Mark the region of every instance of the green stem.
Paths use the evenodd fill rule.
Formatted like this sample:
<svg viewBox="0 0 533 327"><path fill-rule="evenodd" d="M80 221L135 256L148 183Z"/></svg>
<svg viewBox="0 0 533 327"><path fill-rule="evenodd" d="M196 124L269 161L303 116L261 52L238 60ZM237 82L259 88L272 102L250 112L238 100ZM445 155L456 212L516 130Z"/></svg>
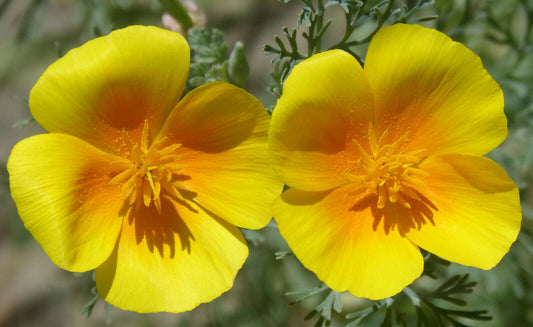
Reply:
<svg viewBox="0 0 533 327"><path fill-rule="evenodd" d="M407 296L416 307L420 307L421 305L421 300L419 296L413 291L408 287L405 287L403 290L403 294L404 292Z"/></svg>

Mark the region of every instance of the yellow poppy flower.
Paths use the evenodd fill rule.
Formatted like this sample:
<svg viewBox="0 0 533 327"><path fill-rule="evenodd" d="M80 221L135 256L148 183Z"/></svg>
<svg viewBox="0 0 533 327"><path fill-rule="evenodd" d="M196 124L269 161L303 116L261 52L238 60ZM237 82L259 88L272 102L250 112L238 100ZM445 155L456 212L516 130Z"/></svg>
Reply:
<svg viewBox="0 0 533 327"><path fill-rule="evenodd" d="M198 87L180 100L189 70L189 48L182 35L154 27L132 26L93 40L71 51L48 68L31 91L29 102L33 116L50 133L34 136L21 141L14 147L8 162L11 192L25 225L55 264L66 270L80 272L94 269L98 292L108 302L123 309L145 312L165 311L181 312L213 299L230 288L248 253L247 245L238 227L256 229L265 226L271 218L270 203L281 192L282 184L268 164L267 135L270 118L259 101L243 90L228 84L217 82Z"/></svg>
<svg viewBox="0 0 533 327"><path fill-rule="evenodd" d="M269 136L269 147L278 173L290 188L275 201L273 209L281 234L300 261L333 289L372 299L380 299L394 295L422 274L423 260L419 247L451 261L488 270L498 263L516 238L520 227L521 212L517 187L502 168L491 160L482 156L502 142L507 133L502 90L483 67L479 57L462 45L435 30L415 25L399 24L381 29L370 42L364 69L346 52L334 50L318 54L296 65L284 84L283 93L274 111Z"/></svg>

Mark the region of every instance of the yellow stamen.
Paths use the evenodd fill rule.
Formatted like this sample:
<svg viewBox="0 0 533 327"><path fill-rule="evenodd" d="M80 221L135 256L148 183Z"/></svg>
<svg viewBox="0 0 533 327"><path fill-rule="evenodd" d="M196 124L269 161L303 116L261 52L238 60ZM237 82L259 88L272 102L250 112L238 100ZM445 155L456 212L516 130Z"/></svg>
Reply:
<svg viewBox="0 0 533 327"><path fill-rule="evenodd" d="M373 193L377 195L377 208L384 208L388 202L399 205L408 209L412 207L411 202L421 200L417 189L423 189L425 185L422 180L430 175L419 167L420 163L425 159L425 150L421 149L407 152L402 151L408 144L410 131L408 131L390 144L382 144L389 139L391 132L389 127L377 138L373 126L370 122L368 129L368 147L370 154L358 140L353 140L355 153L358 158L355 163L357 173L347 176L350 181L362 185L357 190L348 194L357 196L361 200L363 194L367 195Z"/></svg>
<svg viewBox="0 0 533 327"><path fill-rule="evenodd" d="M183 199L179 192L180 186L173 178L180 171L188 167L178 162L183 157L174 153L181 148L181 144L174 144L163 146L168 140L166 137L156 141L150 145L149 124L145 119L140 140L140 145L132 141L128 133L124 130L121 132L123 144L128 150L125 157L111 163L112 167L119 171L109 182L110 185L122 184L121 190L128 205L133 206L137 209L142 205L149 207L153 204L160 215L161 213L161 191L163 190L168 193L171 197Z"/></svg>

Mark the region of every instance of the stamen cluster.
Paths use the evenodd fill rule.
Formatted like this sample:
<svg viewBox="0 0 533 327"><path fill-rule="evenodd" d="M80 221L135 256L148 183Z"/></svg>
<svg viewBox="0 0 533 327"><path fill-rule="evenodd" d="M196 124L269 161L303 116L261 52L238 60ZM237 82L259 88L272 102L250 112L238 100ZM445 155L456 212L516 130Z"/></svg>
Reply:
<svg viewBox="0 0 533 327"><path fill-rule="evenodd" d="M148 208L152 202L154 204L159 213L161 213L161 194L162 190L166 191L170 196L181 199L182 197L178 191L179 185L173 180L173 176L180 170L187 166L177 163L183 156L174 154L181 146L181 144L173 144L166 147L162 145L167 142L167 138L163 138L149 146L149 125L147 120L145 120L141 138L141 145L133 143L127 132L123 129L122 134L122 139L125 146L130 150L125 157L111 163L112 166L122 171L112 178L109 184L114 185L122 183L122 192L128 205L132 207L135 203L137 210L142 203Z"/></svg>
<svg viewBox="0 0 533 327"><path fill-rule="evenodd" d="M388 128L377 140L373 126L369 124L368 140L370 152L365 149L358 140L352 140L358 158L356 163L357 167L357 175L347 175L352 181L361 183L361 188L354 193L361 198L369 194L377 194L378 198L377 203L378 208L384 208L387 202L396 203L406 208L411 208L410 199L420 201L420 197L416 190L417 187L425 187L419 177L427 177L428 173L418 167L424 158L424 149L403 153L402 149L409 137L409 132L406 133L391 144L383 144L390 130Z"/></svg>

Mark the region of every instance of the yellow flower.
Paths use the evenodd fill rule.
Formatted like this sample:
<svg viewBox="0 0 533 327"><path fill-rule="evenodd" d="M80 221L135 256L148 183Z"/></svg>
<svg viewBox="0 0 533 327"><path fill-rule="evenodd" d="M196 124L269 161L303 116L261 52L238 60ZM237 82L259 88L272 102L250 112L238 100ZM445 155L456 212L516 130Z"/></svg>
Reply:
<svg viewBox="0 0 533 327"><path fill-rule="evenodd" d="M212 300L230 288L249 251L238 227L255 229L263 227L271 218L270 203L281 192L282 184L268 164L267 133L270 119L260 102L242 89L223 83L211 83L193 90L180 100L189 69L189 46L180 34L153 27L132 26L91 41L71 51L48 68L31 91L29 102L33 116L50 133L33 136L18 143L14 148L8 162L12 195L24 224L55 264L66 270L80 272L96 269L95 276L98 292L108 302L123 309L145 312L165 311L180 312Z"/></svg>
<svg viewBox="0 0 533 327"><path fill-rule="evenodd" d="M451 261L488 270L499 262L517 236L522 218L517 187L501 167L483 155L503 141L507 133L502 91L483 67L479 57L463 46L437 31L419 26L399 24L379 30L369 45L364 69L346 52L334 50L318 54L296 65L284 85L283 94L274 110L269 137L269 145L275 167L285 183L291 188L275 201L273 211L281 233L301 262L335 291L348 291L356 296L377 299L393 296L422 274L423 262L419 247Z"/></svg>

